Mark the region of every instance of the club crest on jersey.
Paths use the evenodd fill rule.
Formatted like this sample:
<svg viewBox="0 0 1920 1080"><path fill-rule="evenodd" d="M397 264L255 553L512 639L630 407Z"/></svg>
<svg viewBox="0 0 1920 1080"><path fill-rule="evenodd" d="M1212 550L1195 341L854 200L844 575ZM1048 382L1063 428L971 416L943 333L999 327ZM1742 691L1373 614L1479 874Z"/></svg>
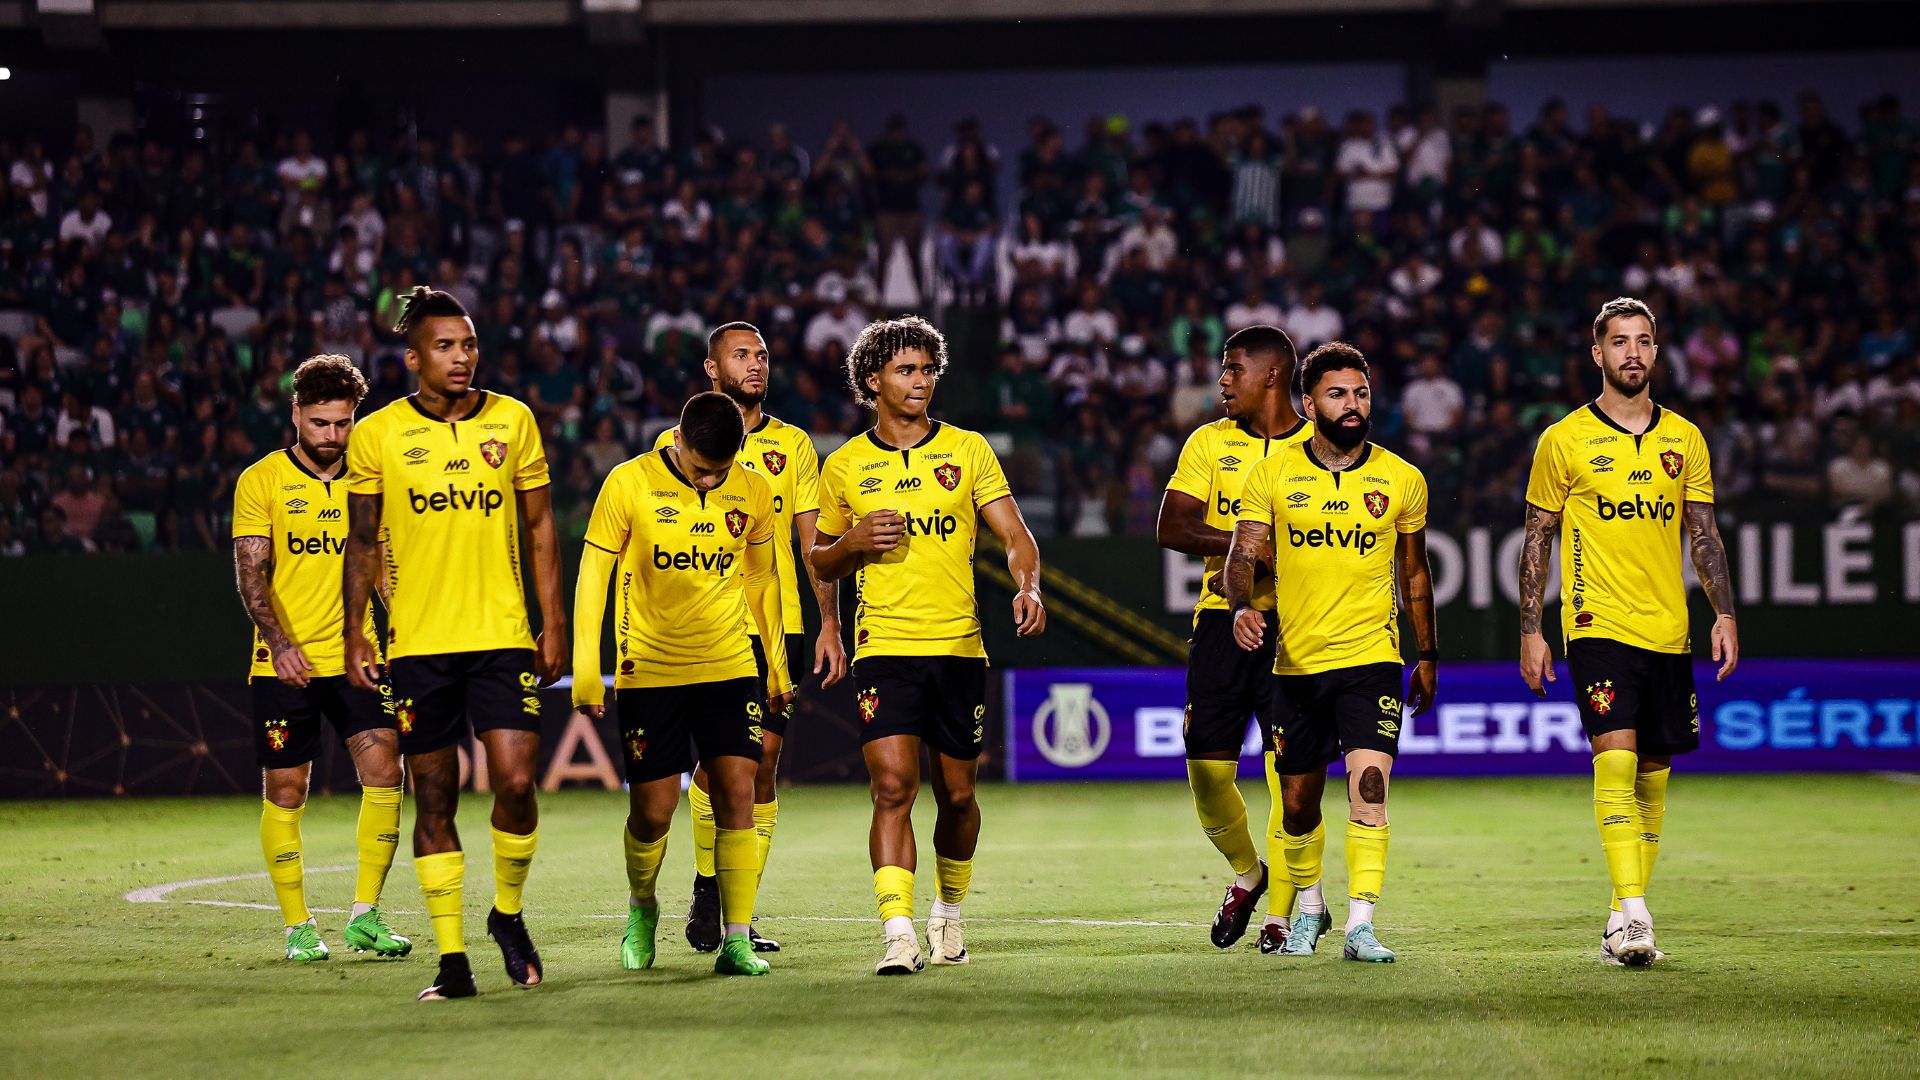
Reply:
<svg viewBox="0 0 1920 1080"><path fill-rule="evenodd" d="M490 438L478 447L481 455L488 465L496 469L500 468L505 460L508 448L508 444L497 439Z"/></svg>
<svg viewBox="0 0 1920 1080"><path fill-rule="evenodd" d="M725 524L731 536L738 538L744 534L748 523L748 514L736 509L726 511L725 518Z"/></svg>
<svg viewBox="0 0 1920 1080"><path fill-rule="evenodd" d="M951 491L957 488L961 475L961 467L950 462L937 467L934 471L935 479L946 489Z"/></svg>
<svg viewBox="0 0 1920 1080"><path fill-rule="evenodd" d="M776 450L768 450L762 453L762 459L769 473L776 476L782 473L787 463L787 456Z"/></svg>
<svg viewBox="0 0 1920 1080"><path fill-rule="evenodd" d="M1377 519L1382 517L1386 511L1390 501L1389 497L1384 493L1376 489L1365 493L1363 498L1364 505L1371 515Z"/></svg>
<svg viewBox="0 0 1920 1080"><path fill-rule="evenodd" d="M265 734L269 747L274 751L279 751L285 748L288 736L288 722L284 719L273 719L265 722Z"/></svg>
<svg viewBox="0 0 1920 1080"><path fill-rule="evenodd" d="M877 714L878 701L877 688L867 688L859 692L857 696L857 707L863 723L871 723Z"/></svg>
<svg viewBox="0 0 1920 1080"><path fill-rule="evenodd" d="M1660 464L1670 478L1677 479L1681 474L1684 463L1684 456L1673 450L1662 451L1659 457Z"/></svg>
<svg viewBox="0 0 1920 1080"><path fill-rule="evenodd" d="M1586 689L1589 701L1596 714L1603 716L1609 713L1615 699L1615 692L1611 686L1611 680L1589 685Z"/></svg>

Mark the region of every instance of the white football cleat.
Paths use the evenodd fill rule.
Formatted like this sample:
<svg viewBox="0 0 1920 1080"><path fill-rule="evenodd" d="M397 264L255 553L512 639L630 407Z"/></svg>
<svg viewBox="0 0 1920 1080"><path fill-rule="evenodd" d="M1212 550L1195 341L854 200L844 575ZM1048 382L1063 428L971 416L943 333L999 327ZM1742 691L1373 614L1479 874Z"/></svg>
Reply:
<svg viewBox="0 0 1920 1080"><path fill-rule="evenodd" d="M970 957L964 944L962 919L930 918L927 924L927 938L930 962L937 966L958 965L970 963Z"/></svg>
<svg viewBox="0 0 1920 1080"><path fill-rule="evenodd" d="M874 971L878 975L903 975L917 973L925 968L925 960L914 936L910 933L888 936L885 941L885 953Z"/></svg>
<svg viewBox="0 0 1920 1080"><path fill-rule="evenodd" d="M1620 942L1614 951L1622 965L1633 967L1651 966L1660 955L1654 945L1653 929L1649 923L1636 919L1627 922Z"/></svg>

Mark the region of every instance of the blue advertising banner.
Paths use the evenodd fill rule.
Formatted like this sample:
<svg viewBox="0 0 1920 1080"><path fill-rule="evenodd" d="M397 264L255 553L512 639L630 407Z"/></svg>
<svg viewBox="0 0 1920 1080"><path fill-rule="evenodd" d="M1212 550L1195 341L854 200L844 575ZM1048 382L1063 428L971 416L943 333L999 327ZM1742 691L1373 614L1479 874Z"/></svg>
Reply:
<svg viewBox="0 0 1920 1080"><path fill-rule="evenodd" d="M1747 659L1726 683L1714 682L1715 664L1696 663L1702 746L1683 760L1687 771L1791 771L1920 770L1920 660L1831 661ZM1007 775L1016 781L1184 779L1184 671L1178 668L1094 669L1013 669L1005 674ZM1520 680L1516 663L1442 663L1438 705L1423 716L1405 718L1396 774L1441 776L1587 773L1590 756L1563 662L1546 700L1535 698ZM1243 756L1259 756L1259 736L1250 729Z"/></svg>

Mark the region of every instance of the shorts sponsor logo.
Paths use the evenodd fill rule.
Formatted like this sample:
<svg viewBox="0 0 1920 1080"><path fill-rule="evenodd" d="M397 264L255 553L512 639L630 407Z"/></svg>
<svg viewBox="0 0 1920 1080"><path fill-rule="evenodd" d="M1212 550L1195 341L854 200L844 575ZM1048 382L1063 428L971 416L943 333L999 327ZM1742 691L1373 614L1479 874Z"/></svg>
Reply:
<svg viewBox="0 0 1920 1080"><path fill-rule="evenodd" d="M1659 457L1660 464L1669 477L1676 479L1680 476L1684 465L1684 456L1677 452L1672 450L1662 451Z"/></svg>
<svg viewBox="0 0 1920 1080"><path fill-rule="evenodd" d="M767 450L762 455L762 460L770 474L778 476L783 472L787 462L786 455L775 450Z"/></svg>
<svg viewBox="0 0 1920 1080"><path fill-rule="evenodd" d="M521 699L524 715L538 717L541 713L541 701L536 695L526 695Z"/></svg>
<svg viewBox="0 0 1920 1080"><path fill-rule="evenodd" d="M1597 715L1605 716L1609 713L1615 700L1615 692L1612 687L1611 680L1605 680L1599 683L1590 684L1586 689L1587 700Z"/></svg>
<svg viewBox="0 0 1920 1080"><path fill-rule="evenodd" d="M861 481L860 487L863 492L870 492L882 485L883 481L876 477L868 477Z"/></svg>
<svg viewBox="0 0 1920 1080"><path fill-rule="evenodd" d="M764 729L762 725L758 724L750 724L747 729L750 740L757 745L763 745L764 735Z"/></svg>
<svg viewBox="0 0 1920 1080"><path fill-rule="evenodd" d="M480 445L479 449L482 457L488 465L496 469L500 468L505 460L509 449L508 444L497 439L490 439Z"/></svg>
<svg viewBox="0 0 1920 1080"><path fill-rule="evenodd" d="M1389 496L1376 489L1363 494L1363 503L1370 514L1377 519L1381 518L1385 513L1390 503Z"/></svg>
<svg viewBox="0 0 1920 1080"><path fill-rule="evenodd" d="M285 748L288 737L288 722L284 719L276 719L265 722L265 736L270 749L277 752Z"/></svg>
<svg viewBox="0 0 1920 1080"><path fill-rule="evenodd" d="M396 720L400 733L407 734L412 732L416 718L416 714L413 700L409 698L397 703L395 710Z"/></svg>
<svg viewBox="0 0 1920 1080"><path fill-rule="evenodd" d="M730 535L736 538L743 536L747 529L749 519L747 514L736 509L726 511L724 520Z"/></svg>
<svg viewBox="0 0 1920 1080"><path fill-rule="evenodd" d="M877 688L870 687L860 691L857 695L856 700L857 708L863 722L871 724L876 717L878 708L878 701Z"/></svg>
<svg viewBox="0 0 1920 1080"><path fill-rule="evenodd" d="M1378 699L1377 704L1381 712L1397 718L1401 715L1403 709L1402 702L1397 698L1391 695L1383 695Z"/></svg>
<svg viewBox="0 0 1920 1080"><path fill-rule="evenodd" d="M1035 713L1032 726L1032 736L1036 747L1047 761L1062 768L1080 768L1095 762L1106 752L1112 733L1112 724L1106 710L1093 695L1091 683L1055 683L1050 686L1048 699Z"/></svg>
<svg viewBox="0 0 1920 1080"><path fill-rule="evenodd" d="M950 462L937 467L934 471L935 479L946 489L950 491L957 489L961 476L961 467Z"/></svg>
<svg viewBox="0 0 1920 1080"><path fill-rule="evenodd" d="M517 677L519 686L523 691L530 692L538 690L538 679L536 675L530 672L520 672Z"/></svg>

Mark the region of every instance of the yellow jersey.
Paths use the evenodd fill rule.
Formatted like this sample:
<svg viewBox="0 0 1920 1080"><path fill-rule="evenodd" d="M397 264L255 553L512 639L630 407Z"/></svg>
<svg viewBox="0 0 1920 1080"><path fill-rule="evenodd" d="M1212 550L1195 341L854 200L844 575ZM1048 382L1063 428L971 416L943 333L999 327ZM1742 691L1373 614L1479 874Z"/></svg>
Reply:
<svg viewBox="0 0 1920 1080"><path fill-rule="evenodd" d="M533 646L524 589L517 494L549 485L548 468L537 423L529 408L515 398L479 390L463 415L450 422L428 414L409 395L374 412L357 424L347 447L347 490L354 495L381 495L389 597L389 653L393 658Z"/></svg>
<svg viewBox="0 0 1920 1080"><path fill-rule="evenodd" d="M1636 437L1591 404L1564 417L1542 433L1534 455L1526 500L1545 511L1560 513L1561 597L1564 640L1596 636L1657 652L1677 654L1690 652L1689 621L1680 559L1685 502L1713 503L1714 496L1708 448L1698 428L1685 419L1656 405L1646 432Z"/></svg>
<svg viewBox="0 0 1920 1080"><path fill-rule="evenodd" d="M760 423L748 433L735 461L765 478L772 492L776 539L774 551L781 588L784 631L789 634L802 634L804 625L798 582L805 579L795 556L793 524L794 516L819 510L820 463L810 435L803 430L764 413ZM677 426L662 433L656 442L656 451L672 445ZM758 637L758 627L749 620L749 633Z"/></svg>
<svg viewBox="0 0 1920 1080"><path fill-rule="evenodd" d="M272 564L269 591L279 626L308 659L313 677L344 675L342 568L348 525L346 514L348 487L344 473L330 481L319 478L288 449L274 452L247 468L235 482L232 537L263 537L271 543ZM270 651L256 626L251 656L250 676L275 676ZM364 629L370 641L378 642L370 606Z"/></svg>
<svg viewBox="0 0 1920 1080"><path fill-rule="evenodd" d="M1328 470L1305 442L1293 444L1256 466L1244 485L1240 520L1271 526L1276 556L1275 582L1278 641L1273 672L1280 675L1303 675L1375 663L1401 663L1395 571L1397 536L1423 530L1428 515L1428 488L1422 472L1399 456L1369 442L1353 465L1338 472Z"/></svg>
<svg viewBox="0 0 1920 1080"><path fill-rule="evenodd" d="M1310 439L1313 428L1303 420L1284 433L1270 438L1255 435L1244 422L1223 418L1197 428L1186 441L1166 489L1189 495L1205 504L1205 525L1231 534L1240 512L1243 487L1254 466L1290 445ZM1205 585L1224 569L1225 556L1206 557L1203 583L1195 610L1196 624L1201 610L1229 610L1225 597ZM1274 610L1275 600L1271 580L1257 583L1251 605L1262 611Z"/></svg>
<svg viewBox="0 0 1920 1080"><path fill-rule="evenodd" d="M769 543L779 535L772 491L765 479L749 469L730 469L723 483L702 494L687 481L663 448L629 460L611 470L596 500L585 537L586 543L617 556L616 688L674 686L756 676L745 584L747 546Z"/></svg>
<svg viewBox="0 0 1920 1080"><path fill-rule="evenodd" d="M899 546L856 572L859 597L855 620L855 656L985 656L976 601L973 565L981 508L1012 494L998 460L982 435L934 420L928 434L915 446L903 449L884 444L872 430L854 437L830 455L822 468L818 533L833 539L844 535L867 514L890 509L905 517L905 534Z"/></svg>

